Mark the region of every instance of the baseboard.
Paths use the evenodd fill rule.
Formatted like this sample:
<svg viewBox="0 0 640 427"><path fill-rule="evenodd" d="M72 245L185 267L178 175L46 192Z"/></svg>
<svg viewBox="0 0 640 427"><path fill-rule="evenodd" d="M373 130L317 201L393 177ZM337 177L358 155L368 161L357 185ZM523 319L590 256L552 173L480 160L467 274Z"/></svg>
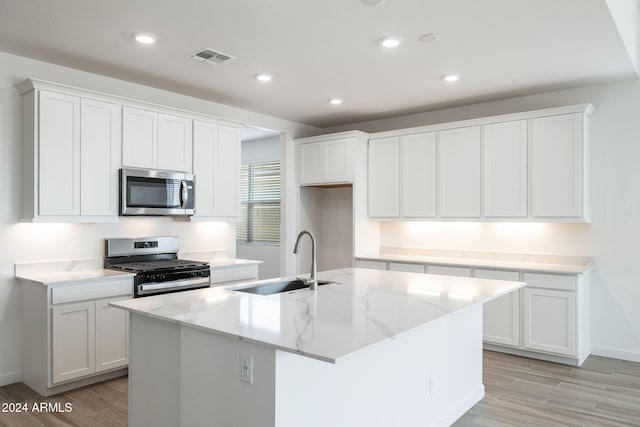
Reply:
<svg viewBox="0 0 640 427"><path fill-rule="evenodd" d="M8 372L0 373L0 386L3 386L16 383L21 381L21 371L12 371Z"/></svg>
<svg viewBox="0 0 640 427"><path fill-rule="evenodd" d="M640 352L636 351L632 351L620 349L605 347L592 346L591 350L591 354L599 356L619 359L627 361L636 362L640 362Z"/></svg>
<svg viewBox="0 0 640 427"><path fill-rule="evenodd" d="M474 406L484 398L485 392L484 385L480 384L472 393L468 395L466 399L458 405L455 409L438 420L433 426L440 426L445 427L450 426L461 417Z"/></svg>

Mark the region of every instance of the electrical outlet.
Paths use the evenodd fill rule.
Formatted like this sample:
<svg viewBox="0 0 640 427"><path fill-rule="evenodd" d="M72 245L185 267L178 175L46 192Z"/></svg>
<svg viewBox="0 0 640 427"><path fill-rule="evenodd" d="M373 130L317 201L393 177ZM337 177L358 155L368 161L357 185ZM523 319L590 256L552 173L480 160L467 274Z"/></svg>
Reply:
<svg viewBox="0 0 640 427"><path fill-rule="evenodd" d="M240 380L249 384L253 384L253 357L251 353L241 352L240 357Z"/></svg>

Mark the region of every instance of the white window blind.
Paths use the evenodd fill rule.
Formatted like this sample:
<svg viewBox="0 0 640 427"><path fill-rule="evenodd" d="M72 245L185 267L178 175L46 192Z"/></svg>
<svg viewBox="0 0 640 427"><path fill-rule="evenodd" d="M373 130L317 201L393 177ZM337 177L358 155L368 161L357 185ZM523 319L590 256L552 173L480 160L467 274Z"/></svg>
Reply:
<svg viewBox="0 0 640 427"><path fill-rule="evenodd" d="M240 178L241 196L241 213L242 223L237 225L237 241L245 243L256 243L279 244L280 238L280 161L273 162L250 163L242 165Z"/></svg>

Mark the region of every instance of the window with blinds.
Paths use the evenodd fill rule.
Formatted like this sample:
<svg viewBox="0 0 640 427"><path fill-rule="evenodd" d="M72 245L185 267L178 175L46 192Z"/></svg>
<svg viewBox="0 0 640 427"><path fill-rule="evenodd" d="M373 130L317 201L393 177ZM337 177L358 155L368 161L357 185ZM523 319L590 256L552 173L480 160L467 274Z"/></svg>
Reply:
<svg viewBox="0 0 640 427"><path fill-rule="evenodd" d="M280 240L280 161L272 162L250 163L242 165L240 179L241 203L241 213L242 223L237 225L237 240L242 243L252 243L279 244Z"/></svg>

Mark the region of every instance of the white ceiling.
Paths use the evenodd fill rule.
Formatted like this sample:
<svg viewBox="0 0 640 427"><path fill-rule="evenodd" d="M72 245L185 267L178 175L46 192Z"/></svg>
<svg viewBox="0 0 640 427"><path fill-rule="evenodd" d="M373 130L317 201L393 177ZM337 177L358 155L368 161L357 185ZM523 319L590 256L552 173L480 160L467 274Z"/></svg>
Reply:
<svg viewBox="0 0 640 427"><path fill-rule="evenodd" d="M577 86L636 76L604 0L387 0L380 6L364 6L360 0L111 0L107 1L49 0L0 0L0 50L174 91L315 126L324 127ZM186 58L191 53L207 46L238 58L217 66L198 63ZM143 46L131 41L133 31L148 31L160 37L155 46ZM394 50L383 49L376 41L389 34L403 37L403 44ZM462 79L453 85L443 82L440 77L448 72L462 74ZM425 33L439 33L438 43L423 43L417 39ZM261 84L252 77L261 72L274 74L273 82ZM344 97L344 103L336 107L327 103L329 97Z"/></svg>

